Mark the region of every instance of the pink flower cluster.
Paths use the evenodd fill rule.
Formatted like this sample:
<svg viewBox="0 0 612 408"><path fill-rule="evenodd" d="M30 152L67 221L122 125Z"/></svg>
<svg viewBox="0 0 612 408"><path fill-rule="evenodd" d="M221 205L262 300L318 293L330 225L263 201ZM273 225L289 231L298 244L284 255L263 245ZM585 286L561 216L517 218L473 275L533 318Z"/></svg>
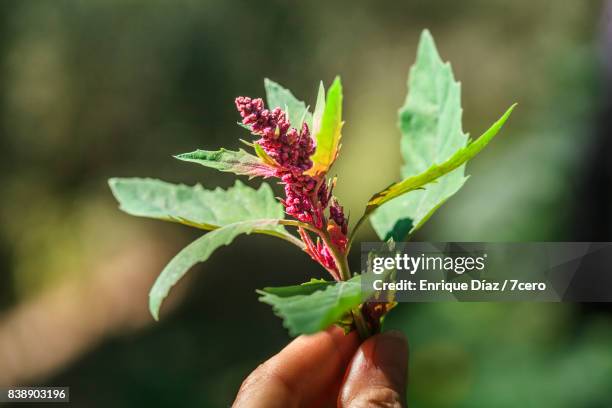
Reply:
<svg viewBox="0 0 612 408"><path fill-rule="evenodd" d="M255 142L276 162L276 176L283 181L286 197L282 200L286 213L300 221L312 225L318 229L329 229L334 225L329 225L325 217L325 210L332 200L332 186L327 185L324 178L316 178L304 173L312 167L313 163L310 158L315 151L315 147L308 125L304 123L300 131L292 127L285 112L279 108L271 110L266 109L261 98L238 97L234 102L242 118L242 123L250 128L251 132L261 138ZM341 251L345 251L348 222L340 205L334 199L329 209L330 218L335 224L336 231L330 235L334 244ZM305 232L301 231L302 238L307 246L307 250L313 258L329 270L338 270L329 249L321 242L313 243Z"/></svg>
<svg viewBox="0 0 612 408"><path fill-rule="evenodd" d="M323 225L322 207L325 208L326 203L320 200L319 194L315 193L318 183L316 179L303 173L313 167L310 158L315 149L308 126L304 123L300 132L290 126L285 113L280 108L276 108L271 111L264 108L263 100L259 98L238 97L235 102L238 110L243 119L243 124L250 126L252 133L262 137L256 142L260 145L268 155L274 159L278 165L276 175L281 179L285 186L286 197L283 201L287 213L299 220L313 225L320 229Z"/></svg>
<svg viewBox="0 0 612 408"><path fill-rule="evenodd" d="M307 124L304 123L300 132L291 127L285 113L280 108L276 108L271 111L265 108L262 98L253 99L246 97L238 97L235 101L238 110L243 119L243 124L250 126L253 133L263 137L257 141L272 158L286 171L300 174L313 166L310 157L314 152L314 145Z"/></svg>

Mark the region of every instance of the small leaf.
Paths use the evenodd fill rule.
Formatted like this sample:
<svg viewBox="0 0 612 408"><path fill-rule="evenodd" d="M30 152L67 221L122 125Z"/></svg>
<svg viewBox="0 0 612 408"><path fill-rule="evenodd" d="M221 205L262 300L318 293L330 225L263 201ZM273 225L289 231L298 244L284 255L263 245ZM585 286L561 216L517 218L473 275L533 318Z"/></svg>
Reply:
<svg viewBox="0 0 612 408"><path fill-rule="evenodd" d="M250 147L253 148L254 148L255 143L247 141L243 139L239 139L239 141L245 145Z"/></svg>
<svg viewBox="0 0 612 408"><path fill-rule="evenodd" d="M248 132L252 132L251 126L247 125L246 125L243 123L239 121L235 123L239 124L238 125L244 129L250 131Z"/></svg>
<svg viewBox="0 0 612 408"><path fill-rule="evenodd" d="M321 80L319 87L316 103L313 115L313 121L311 131L311 135L317 135L321 128L321 124L325 108L325 91L324 86Z"/></svg>
<svg viewBox="0 0 612 408"><path fill-rule="evenodd" d="M213 168L223 172L230 172L239 175L246 175L250 177L260 176L266 178L274 175L275 171L274 167L269 163L240 149L238 151L234 151L223 149L216 151L197 150L193 152L176 155L174 157L180 160L190 162L197 163L207 167Z"/></svg>
<svg viewBox="0 0 612 408"><path fill-rule="evenodd" d="M274 159L267 154L267 153L260 144L254 142L253 147L257 155L265 164L273 169L278 166L278 165Z"/></svg>
<svg viewBox="0 0 612 408"><path fill-rule="evenodd" d="M241 234L249 234L258 230L274 230L278 225L278 220L265 220L258 220L242 221L224 226L206 234L191 243L177 254L164 269L156 280L149 294L149 309L155 320L158 320L160 307L163 301L167 296L172 287L182 278L191 267L198 263L206 261L216 249L224 245L228 245L233 241L235 237Z"/></svg>
<svg viewBox="0 0 612 408"><path fill-rule="evenodd" d="M193 186L177 185L153 179L129 178L114 178L109 180L109 184L115 197L119 201L121 210L132 215L176 222L208 230L246 220L263 219L282 219L284 215L283 207L274 197L272 190L268 184L264 183L256 190L237 181L234 186L226 190L219 188L212 190L206 190L199 184ZM284 232L284 228L280 226L274 226L273 231Z"/></svg>
<svg viewBox="0 0 612 408"><path fill-rule="evenodd" d="M283 319L283 323L293 337L302 334L311 334L325 329L331 325L342 320L351 310L359 305L372 294L371 293L363 294L361 286L361 276L358 275L347 281L335 282L316 281L305 284L281 288L267 288L257 291L261 296L259 300L272 306L276 314Z"/></svg>
<svg viewBox="0 0 612 408"><path fill-rule="evenodd" d="M332 85L327 92L327 99L323 111L320 129L315 135L316 144L316 148L315 152L311 158L313 162L313 167L306 173L308 174L317 177L327 173L336 159L340 148L341 130L343 125L342 118L342 85L339 77L336 77Z"/></svg>
<svg viewBox="0 0 612 408"><path fill-rule="evenodd" d="M267 78L264 81L264 85L266 92L266 96L268 108L271 110L277 107L285 110L292 127L300 130L303 122L306 122L311 129L312 127L312 116L304 102L297 99L290 91L279 84Z"/></svg>

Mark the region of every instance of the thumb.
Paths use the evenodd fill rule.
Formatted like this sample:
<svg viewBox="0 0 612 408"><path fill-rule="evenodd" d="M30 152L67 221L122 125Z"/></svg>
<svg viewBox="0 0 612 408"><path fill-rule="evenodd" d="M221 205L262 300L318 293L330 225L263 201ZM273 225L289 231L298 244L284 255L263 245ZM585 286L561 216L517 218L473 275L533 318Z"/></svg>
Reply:
<svg viewBox="0 0 612 408"><path fill-rule="evenodd" d="M389 331L369 338L361 345L351 361L338 398L338 406L346 408L357 408L381 406L395 408L406 407L406 389L408 362L408 348L406 338L400 331Z"/></svg>

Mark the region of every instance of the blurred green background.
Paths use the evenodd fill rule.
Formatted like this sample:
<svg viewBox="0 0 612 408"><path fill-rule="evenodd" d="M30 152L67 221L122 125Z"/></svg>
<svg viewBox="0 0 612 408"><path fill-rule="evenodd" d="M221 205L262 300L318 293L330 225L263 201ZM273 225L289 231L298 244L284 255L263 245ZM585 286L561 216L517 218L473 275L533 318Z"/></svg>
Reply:
<svg viewBox="0 0 612 408"><path fill-rule="evenodd" d="M172 159L171 155L196 149L237 148L244 133L237 125L233 98L238 95L263 96L263 77L269 77L292 89L297 96L313 103L318 82L341 74L345 89L345 124L342 154L334 170L339 176L337 195L354 216L360 213L368 196L398 178L400 160L395 115L406 94L405 83L421 29L431 29L444 60L450 60L463 89L464 129L476 137L513 102L521 104L499 138L467 167L472 176L463 189L433 217L416 239L439 241L513 241L612 240L611 163L607 121L610 90L607 74L604 5L597 1L513 0L314 1L306 2L76 0L58 1L4 0L0 5L0 173L3 200L0 209L0 385L70 385L73 405L87 407L187 406L228 407L245 375L289 341L288 335L267 305L258 303L253 289L271 285L292 284L323 275L322 269L287 244L268 237L241 237L229 248L222 248L204 265L197 266L173 293L158 324L147 313L147 292L158 271L183 246L198 236L198 232L182 226L130 217L118 211L105 181L112 176L148 176L210 187L232 185L232 177ZM404 330L411 342L411 382L409 398L412 407L612 407L612 312L607 305L547 304L448 304L401 305L389 317L386 325ZM375 240L369 227L358 238Z"/></svg>

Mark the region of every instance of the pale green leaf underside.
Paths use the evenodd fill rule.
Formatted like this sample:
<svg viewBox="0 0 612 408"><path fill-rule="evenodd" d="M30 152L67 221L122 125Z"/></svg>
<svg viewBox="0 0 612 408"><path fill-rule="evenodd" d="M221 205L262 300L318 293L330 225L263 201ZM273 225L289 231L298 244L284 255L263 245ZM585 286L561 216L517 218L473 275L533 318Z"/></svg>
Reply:
<svg viewBox="0 0 612 408"><path fill-rule="evenodd" d="M206 261L216 249L222 246L230 244L236 236L262 230L275 230L278 226L278 220L272 219L265 219L261 220L255 220L243 221L227 225L210 232L197 239L182 250L171 260L161 273L155 282L149 294L149 308L152 315L157 320L159 316L159 310L163 301L167 296L172 287L182 278L191 267L198 263Z"/></svg>
<svg viewBox="0 0 612 408"><path fill-rule="evenodd" d="M223 148L217 151L198 150L188 153L180 154L173 157L180 160L195 163L224 172L230 172L239 175L246 175L250 177L260 176L267 177L274 175L275 169L268 163L263 162L259 157L248 153L242 149L236 151L228 150Z"/></svg>
<svg viewBox="0 0 612 408"><path fill-rule="evenodd" d="M267 288L257 291L261 296L260 301L271 305L277 315L283 319L283 323L292 336L315 333L322 330L339 321L352 309L358 306L368 295L362 294L361 281L361 276L359 275L349 280L336 283L317 281L305 284L282 288Z"/></svg>
<svg viewBox="0 0 612 408"><path fill-rule="evenodd" d="M284 215L282 206L274 197L272 190L268 184L264 183L256 190L237 181L234 186L226 190L219 188L212 190L206 190L201 185L189 186L181 184L173 184L154 179L142 178L114 178L109 180L109 184L115 197L119 201L121 210L132 215L177 222L204 229L213 229L241 221L257 219L282 219ZM272 230L284 232L283 226L273 226Z"/></svg>
<svg viewBox="0 0 612 408"><path fill-rule="evenodd" d="M300 130L303 122L306 122L308 126L312 129L312 115L308 110L308 108L304 102L297 99L290 91L279 84L267 78L264 80L264 84L268 108L271 110L278 107L285 111L287 114L292 127Z"/></svg>
<svg viewBox="0 0 612 408"><path fill-rule="evenodd" d="M400 145L404 164L401 169L403 181L374 196L368 206L368 213L378 208L372 215L371 220L373 227L381 239L393 238L399 240L422 226L439 207L462 187L466 180L464 163L476 154L497 132L502 125L497 123L484 135L490 135L477 143L472 143L468 149L468 136L462 131L461 85L455 81L450 64L442 62L431 35L426 29L421 36L415 65L411 68L408 84L409 92L404 105L399 112L399 125L402 135ZM410 190L411 194L401 195ZM508 113L503 118L503 122L507 117Z"/></svg>
<svg viewBox="0 0 612 408"><path fill-rule="evenodd" d="M313 165L307 174L315 176L326 174L333 164L337 157L340 148L341 132L343 124L342 119L342 102L343 98L341 81L337 76L328 91L326 101L320 121L320 129L315 135L316 150L312 157Z"/></svg>
<svg viewBox="0 0 612 408"><path fill-rule="evenodd" d="M400 145L404 164L401 169L401 177L405 178L425 172L430 166L447 160L455 151L467 145L468 137L462 130L460 84L455 81L450 65L441 60L432 37L428 31L424 31L419 44L416 63L410 70L408 85L409 91L404 105L399 112L399 125L402 135ZM417 229L439 205L459 190L465 181L464 165L454 171L440 178L425 190L420 190L389 203L372 215L371 222L380 239L394 238L400 240L410 232Z"/></svg>

